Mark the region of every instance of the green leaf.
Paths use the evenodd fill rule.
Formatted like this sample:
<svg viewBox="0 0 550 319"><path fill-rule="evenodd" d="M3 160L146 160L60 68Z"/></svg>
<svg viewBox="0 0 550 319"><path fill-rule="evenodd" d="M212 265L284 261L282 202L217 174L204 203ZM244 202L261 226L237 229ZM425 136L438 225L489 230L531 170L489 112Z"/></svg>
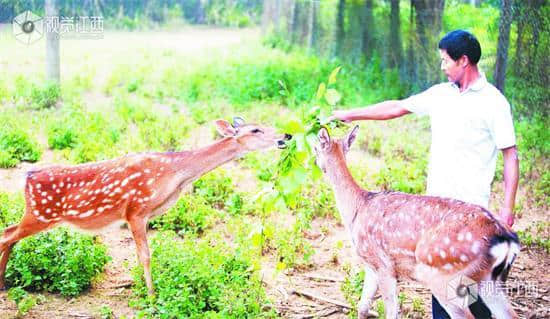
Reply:
<svg viewBox="0 0 550 319"><path fill-rule="evenodd" d="M325 95L325 98L328 104L332 106L336 105L340 100L341 99L341 95L340 94L337 90L333 89L328 89Z"/></svg>
<svg viewBox="0 0 550 319"><path fill-rule="evenodd" d="M329 77L328 84L329 85L334 84L336 81L336 77L339 72L341 68L340 66L336 68L331 72L331 73Z"/></svg>
<svg viewBox="0 0 550 319"><path fill-rule="evenodd" d="M322 82L321 84L320 82L316 95L317 100L320 100L324 95L326 91L326 86L324 82Z"/></svg>

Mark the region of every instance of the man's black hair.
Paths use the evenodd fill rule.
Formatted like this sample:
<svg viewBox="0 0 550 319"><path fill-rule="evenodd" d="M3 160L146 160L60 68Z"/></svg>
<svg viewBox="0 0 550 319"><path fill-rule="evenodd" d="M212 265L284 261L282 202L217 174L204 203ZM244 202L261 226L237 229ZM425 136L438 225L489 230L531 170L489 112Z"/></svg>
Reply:
<svg viewBox="0 0 550 319"><path fill-rule="evenodd" d="M481 48L479 43L475 36L468 32L463 30L456 30L448 33L440 40L439 45L439 49L446 50L447 54L455 61L456 61L465 54L472 64L476 65L480 59L481 55Z"/></svg>

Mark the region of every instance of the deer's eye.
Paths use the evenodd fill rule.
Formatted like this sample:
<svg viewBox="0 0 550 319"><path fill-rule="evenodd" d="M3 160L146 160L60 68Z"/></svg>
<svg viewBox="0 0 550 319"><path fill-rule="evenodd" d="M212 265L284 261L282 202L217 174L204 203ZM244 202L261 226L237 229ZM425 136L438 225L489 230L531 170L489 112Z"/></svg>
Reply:
<svg viewBox="0 0 550 319"><path fill-rule="evenodd" d="M250 132L255 133L263 133L262 130L261 130L257 128L254 129Z"/></svg>

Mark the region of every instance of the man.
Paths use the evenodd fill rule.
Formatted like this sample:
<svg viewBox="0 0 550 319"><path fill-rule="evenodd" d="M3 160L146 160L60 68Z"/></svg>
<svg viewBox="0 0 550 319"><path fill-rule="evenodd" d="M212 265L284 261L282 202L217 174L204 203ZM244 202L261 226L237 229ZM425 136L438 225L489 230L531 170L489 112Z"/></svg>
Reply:
<svg viewBox="0 0 550 319"><path fill-rule="evenodd" d="M357 120L388 120L412 113L422 116L427 114L430 118L432 137L428 173L427 194L437 196L453 198L479 205L488 208L490 193L490 186L494 176L498 150L502 151L504 162L504 202L499 211L500 219L511 227L515 221L513 211L518 182L519 166L514 131L509 103L501 93L487 81L483 73L479 71L477 64L481 56L480 44L472 34L462 30L456 30L445 35L439 43L439 52L441 59L441 68L450 82L435 85L425 91L406 99L385 101L365 108L335 111L331 118L347 122ZM482 302L477 302L469 307L477 318L490 318L490 312ZM450 318L436 299L432 297L433 318Z"/></svg>

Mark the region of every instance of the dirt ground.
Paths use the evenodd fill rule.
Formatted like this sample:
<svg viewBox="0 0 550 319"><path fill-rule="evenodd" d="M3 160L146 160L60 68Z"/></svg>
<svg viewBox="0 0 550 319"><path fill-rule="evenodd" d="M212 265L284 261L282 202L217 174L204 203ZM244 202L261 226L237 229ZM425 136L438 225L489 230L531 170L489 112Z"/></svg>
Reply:
<svg viewBox="0 0 550 319"><path fill-rule="evenodd" d="M360 262L355 255L343 226L330 219L316 219L306 237L315 250L312 268L283 272L275 271L276 262L273 256L266 256L262 266L262 277L269 295L281 316L287 318L348 318L346 304L340 285L345 277L344 265L351 264L354 269L360 269ZM106 306L112 309L116 318L123 316L132 318L136 311L128 306L128 300L131 293L131 278L129 270L136 264L135 245L127 228L111 226L100 231L99 235L108 248L113 261L108 264L104 274L89 291L74 299L66 299L57 295L45 294L45 301L35 307L23 318L99 318L101 307ZM258 37L258 31L197 29L178 32L153 32L146 34L129 34L114 33L106 35L105 39L79 43L83 51L101 48L94 59L103 59L106 66L111 56L118 56L148 48L151 40L155 38L155 45L164 50L172 50L189 54L197 54L214 49L230 51L231 47ZM550 318L550 273L550 256L540 249L524 249L514 265L508 281L512 303L522 318ZM22 192L24 173L29 169L59 162L55 154L47 150L38 164L23 163L12 169L0 169L0 191L11 192ZM408 316L412 308L410 300L402 306L403 317L430 318L430 296L427 290L414 283L400 283L400 289L410 296L419 296L424 302L424 315ZM521 218L517 220L516 229L524 229L535 221L548 219L547 212L524 205ZM0 319L13 318L17 312L15 304L7 299L7 294L4 290L0 295ZM92 109L97 102L106 106L113 102L98 87L86 95L86 105ZM21 59L29 63L15 64L0 56L0 65L4 67L31 68L30 56L22 54ZM252 188L255 183L251 174L234 163L227 163L232 170L241 170L244 184ZM191 138L203 141L209 138L210 128L200 127ZM122 49L112 44L123 38L128 42L128 36L136 38L133 46ZM351 160L359 163L364 157L358 150ZM502 192L497 188L494 202L498 202ZM99 78L107 75L101 69L96 73ZM520 196L528 198L527 194L520 188ZM77 58L66 52L68 60ZM68 65L66 72L76 72L77 68L72 71ZM197 145L198 141L190 141L190 145ZM341 242L343 247L337 248Z"/></svg>

